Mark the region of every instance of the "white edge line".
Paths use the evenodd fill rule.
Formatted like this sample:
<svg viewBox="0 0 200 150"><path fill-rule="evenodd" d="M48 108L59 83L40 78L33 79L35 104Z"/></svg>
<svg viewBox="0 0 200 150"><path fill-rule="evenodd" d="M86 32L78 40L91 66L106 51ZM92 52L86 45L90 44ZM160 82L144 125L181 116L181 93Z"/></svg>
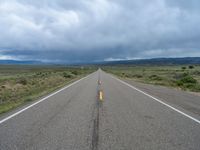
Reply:
<svg viewBox="0 0 200 150"><path fill-rule="evenodd" d="M94 73L92 73L90 74L89 75L78 80L66 86L55 92L54 92L51 94L47 96L32 104L24 108L9 116L1 120L0 119L0 124L1 124L10 119L20 114L30 108L42 102L50 97L55 95L60 92L70 87L83 80L87 78L91 75Z"/></svg>
<svg viewBox="0 0 200 150"><path fill-rule="evenodd" d="M196 122L199 124L200 124L200 120L197 119L179 110L166 103L165 103L162 101L152 96L137 88L119 79L111 75L110 76L114 79L115 79L124 84L137 91L147 96L160 103L166 106L179 113L185 116L186 117L187 117Z"/></svg>

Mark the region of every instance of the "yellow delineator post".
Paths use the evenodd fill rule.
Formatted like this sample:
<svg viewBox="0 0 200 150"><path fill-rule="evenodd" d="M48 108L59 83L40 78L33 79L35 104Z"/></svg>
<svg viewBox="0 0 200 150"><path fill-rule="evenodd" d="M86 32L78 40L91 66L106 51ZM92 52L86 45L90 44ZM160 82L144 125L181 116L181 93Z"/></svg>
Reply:
<svg viewBox="0 0 200 150"><path fill-rule="evenodd" d="M100 90L99 93L99 100L103 101L103 91Z"/></svg>

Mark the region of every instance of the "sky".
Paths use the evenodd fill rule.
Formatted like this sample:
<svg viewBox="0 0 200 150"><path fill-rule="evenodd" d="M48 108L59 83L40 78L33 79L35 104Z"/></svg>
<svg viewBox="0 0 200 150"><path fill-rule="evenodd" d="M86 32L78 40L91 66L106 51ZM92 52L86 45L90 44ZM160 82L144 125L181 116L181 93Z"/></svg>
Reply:
<svg viewBox="0 0 200 150"><path fill-rule="evenodd" d="M47 62L82 62L105 61L129 59L153 58L160 57L187 57L200 56L200 0L73 0L75 1L67 0L0 0L0 59L31 60L35 60Z"/></svg>

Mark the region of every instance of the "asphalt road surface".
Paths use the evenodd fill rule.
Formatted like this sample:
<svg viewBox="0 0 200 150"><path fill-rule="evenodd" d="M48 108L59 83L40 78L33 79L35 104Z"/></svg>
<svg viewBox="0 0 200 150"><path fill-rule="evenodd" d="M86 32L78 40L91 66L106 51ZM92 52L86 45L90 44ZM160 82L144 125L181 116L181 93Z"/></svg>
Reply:
<svg viewBox="0 0 200 150"><path fill-rule="evenodd" d="M52 94L47 97L32 103L27 106L6 114L0 117L0 149L3 150L98 150L187 150L200 150L200 97L183 92L173 91L163 88L158 88L158 95L155 88L148 88L145 92L145 85L137 85L138 89L134 87L134 83L127 84L100 70L75 83L64 88L57 92ZM193 106L194 110L188 106ZM168 92L168 96L164 95Z"/></svg>

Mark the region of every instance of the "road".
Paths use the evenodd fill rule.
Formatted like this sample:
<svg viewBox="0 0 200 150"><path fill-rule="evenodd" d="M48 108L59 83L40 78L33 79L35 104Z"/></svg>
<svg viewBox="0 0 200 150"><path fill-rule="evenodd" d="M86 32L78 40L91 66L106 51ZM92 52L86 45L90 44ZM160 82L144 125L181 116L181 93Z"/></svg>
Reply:
<svg viewBox="0 0 200 150"><path fill-rule="evenodd" d="M0 119L0 149L3 150L98 150L174 150L200 150L200 106L198 96L194 96L196 100L191 100L196 109L195 114L192 110L184 108L182 104L186 101L177 100L174 104L172 100L168 101L166 96L164 96L165 100L158 99L162 92L154 97L153 93L149 94L133 87L133 83L127 84L100 70L75 83L66 87L59 91L41 100L35 102L24 107L4 115ZM183 99L189 98L185 96Z"/></svg>

